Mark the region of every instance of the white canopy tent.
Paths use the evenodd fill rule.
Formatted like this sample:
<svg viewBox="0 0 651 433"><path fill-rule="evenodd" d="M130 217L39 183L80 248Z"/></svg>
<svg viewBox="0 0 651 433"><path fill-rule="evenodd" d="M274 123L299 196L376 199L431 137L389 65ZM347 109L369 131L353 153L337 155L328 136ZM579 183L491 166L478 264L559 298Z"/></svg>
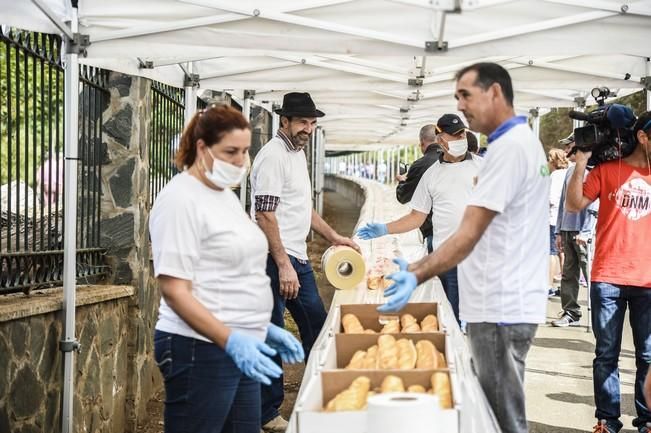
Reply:
<svg viewBox="0 0 651 433"><path fill-rule="evenodd" d="M585 96L592 87L608 86L621 96L650 86L651 1L591 0L308 0L299 3L291 0L262 1L258 0L79 0L77 10L66 0L0 0L3 25L63 35L67 45L81 44L66 55L66 113L77 113L77 61L156 80L188 89L187 115L192 115L195 87L229 92L237 98L254 93L257 101L268 107L281 102L283 94L292 90L309 91L326 116L320 120L332 149L368 150L384 146L413 143L421 125L435 120L441 113L455 111L454 74L461 67L481 60L499 62L511 72L514 81L516 110L526 114L532 109L574 105L577 97ZM72 432L72 363L75 343L74 324L76 202L74 176L66 176L66 221L64 285L66 320L64 345L65 377L62 430ZM77 172L77 115L66 116L66 172ZM651 106L651 92L647 92L647 107Z"/></svg>

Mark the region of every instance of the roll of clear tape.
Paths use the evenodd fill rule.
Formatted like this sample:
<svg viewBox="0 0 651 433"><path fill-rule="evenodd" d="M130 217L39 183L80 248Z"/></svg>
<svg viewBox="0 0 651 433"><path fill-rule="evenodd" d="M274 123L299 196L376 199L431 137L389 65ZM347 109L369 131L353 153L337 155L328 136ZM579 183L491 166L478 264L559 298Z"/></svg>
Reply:
<svg viewBox="0 0 651 433"><path fill-rule="evenodd" d="M322 268L325 273L327 279L336 289L351 289L355 287L364 280L366 272L365 263L363 258L358 252L351 248L346 246L332 246L324 252L322 259Z"/></svg>
<svg viewBox="0 0 651 433"><path fill-rule="evenodd" d="M367 414L367 433L394 433L398 432L421 433L446 433L436 427L440 420L440 411L438 398L434 395L415 393L386 393L372 396L368 399Z"/></svg>

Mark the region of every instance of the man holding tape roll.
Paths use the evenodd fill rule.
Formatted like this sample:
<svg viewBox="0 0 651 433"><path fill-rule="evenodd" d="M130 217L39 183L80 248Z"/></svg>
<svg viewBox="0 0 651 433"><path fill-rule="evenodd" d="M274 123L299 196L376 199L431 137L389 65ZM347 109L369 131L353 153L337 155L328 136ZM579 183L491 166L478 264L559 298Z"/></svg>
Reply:
<svg viewBox="0 0 651 433"><path fill-rule="evenodd" d="M431 254L411 265L399 259L401 270L388 278L396 282L384 293L391 298L378 310L395 312L405 306L417 285L460 264L459 271L460 318L466 322L473 363L480 382L503 433L524 433L528 432L525 409L524 386L525 360L538 325L545 322L548 284L548 255L549 247L548 202L550 183L546 157L540 142L528 126L526 117L515 116L511 78L504 68L494 63L477 63L458 71L455 96L458 100L458 110L464 113L471 129L488 135L489 146L459 228Z"/></svg>
<svg viewBox="0 0 651 433"><path fill-rule="evenodd" d="M316 127L317 118L325 115L317 108L308 93L293 92L284 95L282 108L275 111L280 117L280 125L277 135L264 145L254 160L251 173L252 218L256 221L267 237L270 248L266 271L271 280L274 302L271 320L273 324L284 328L283 314L286 306L298 326L306 359L325 321L327 314L317 288L312 268L308 260L306 239L311 228L335 245L349 246L359 251L359 246L350 239L340 235L325 222L312 208L312 190L304 149ZM284 399L283 376L272 381L271 386L262 386L262 429L273 432L284 432L288 422L280 416L279 409ZM276 364L281 365L281 357L275 357Z"/></svg>

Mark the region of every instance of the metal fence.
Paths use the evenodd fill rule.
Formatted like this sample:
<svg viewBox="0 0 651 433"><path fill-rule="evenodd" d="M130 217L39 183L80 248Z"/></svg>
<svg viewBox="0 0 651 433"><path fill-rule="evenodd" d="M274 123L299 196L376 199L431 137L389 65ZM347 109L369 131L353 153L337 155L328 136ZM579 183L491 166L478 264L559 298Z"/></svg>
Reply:
<svg viewBox="0 0 651 433"><path fill-rule="evenodd" d="M61 61L61 40L58 36L23 31L0 26L0 294L58 285L62 282L63 248L64 121L63 68ZM99 224L101 157L101 115L108 103L107 71L82 66L80 73L80 139L78 230L77 234L78 260L77 277L100 276L104 271L101 261L104 250L100 248Z"/></svg>
<svg viewBox="0 0 651 433"><path fill-rule="evenodd" d="M149 152L149 204L152 205L157 195L165 185L178 171L174 163L174 156L179 147L184 118L184 89L174 87L157 82L152 82L152 111Z"/></svg>

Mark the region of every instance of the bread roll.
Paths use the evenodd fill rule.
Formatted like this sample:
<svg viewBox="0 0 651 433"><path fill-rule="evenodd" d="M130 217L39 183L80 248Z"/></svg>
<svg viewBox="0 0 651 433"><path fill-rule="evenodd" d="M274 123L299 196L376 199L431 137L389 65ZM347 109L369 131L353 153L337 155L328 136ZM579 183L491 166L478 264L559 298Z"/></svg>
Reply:
<svg viewBox="0 0 651 433"><path fill-rule="evenodd" d="M435 315L431 314L426 316L425 317L421 322L421 328L422 332L434 332L438 331L439 327L438 326L438 321Z"/></svg>
<svg viewBox="0 0 651 433"><path fill-rule="evenodd" d="M373 345L367 349L365 358L364 358L362 366L363 369L378 369L378 345Z"/></svg>
<svg viewBox="0 0 651 433"><path fill-rule="evenodd" d="M442 352L438 352L438 364L437 368L447 368L447 363L444 355Z"/></svg>
<svg viewBox="0 0 651 433"><path fill-rule="evenodd" d="M433 394L437 395L439 399L439 403L442 409L447 409L452 408L452 402L450 381L448 373L444 372L435 372L431 378L432 390Z"/></svg>
<svg viewBox="0 0 651 433"><path fill-rule="evenodd" d="M399 358L398 363L398 369L404 370L413 369L416 365L417 357L417 353L416 349L412 340L403 338L397 341L396 343L398 347L398 354Z"/></svg>
<svg viewBox="0 0 651 433"><path fill-rule="evenodd" d="M372 329L365 329L364 332L364 334L376 334L377 332Z"/></svg>
<svg viewBox="0 0 651 433"><path fill-rule="evenodd" d="M387 322L384 326L381 331L382 334L399 333L400 333L400 325L398 320L397 319L395 320L391 320Z"/></svg>
<svg viewBox="0 0 651 433"><path fill-rule="evenodd" d="M433 369L438 368L438 360L439 360L435 346L428 340L420 340L415 345L417 352L417 357L416 368L421 369Z"/></svg>
<svg viewBox="0 0 651 433"><path fill-rule="evenodd" d="M381 393L394 392L404 392L405 390L403 382L399 377L392 375L388 375L383 379L381 386Z"/></svg>
<svg viewBox="0 0 651 433"><path fill-rule="evenodd" d="M416 385L411 385L407 388L407 392L420 393L426 393L426 389L422 385L414 384Z"/></svg>
<svg viewBox="0 0 651 433"><path fill-rule="evenodd" d="M399 365L398 349L395 338L390 335L386 334L378 337L378 352L379 358L378 367L381 369L397 369Z"/></svg>
<svg viewBox="0 0 651 433"><path fill-rule="evenodd" d="M384 286L384 277L382 274L374 273L369 273L367 276L367 288L370 290L377 290L382 288L383 290Z"/></svg>
<svg viewBox="0 0 651 433"><path fill-rule="evenodd" d="M363 368L363 363L366 356L366 351L359 350L354 353L354 354L345 369L359 369Z"/></svg>
<svg viewBox="0 0 651 433"><path fill-rule="evenodd" d="M353 381L349 387L335 396L326 406L325 411L351 411L360 410L365 407L370 387L370 379L365 376L360 376Z"/></svg>
<svg viewBox="0 0 651 433"><path fill-rule="evenodd" d="M364 333L364 329L356 316L352 313L348 313L342 317L342 324L344 329L344 333L349 334Z"/></svg>

